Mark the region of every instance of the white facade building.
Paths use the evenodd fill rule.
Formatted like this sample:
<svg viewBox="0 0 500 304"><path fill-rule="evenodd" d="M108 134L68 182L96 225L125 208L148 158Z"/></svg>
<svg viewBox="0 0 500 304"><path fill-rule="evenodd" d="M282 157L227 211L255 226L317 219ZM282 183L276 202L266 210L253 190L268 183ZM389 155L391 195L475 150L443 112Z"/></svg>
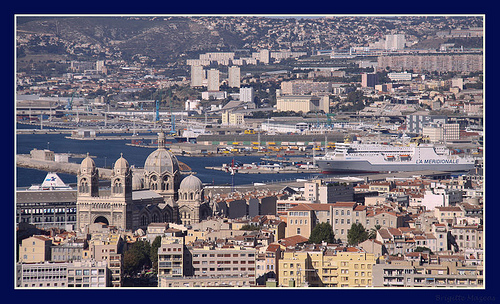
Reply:
<svg viewBox="0 0 500 304"><path fill-rule="evenodd" d="M207 82L208 90L209 91L219 91L220 82L219 77L219 71L216 69L210 69L208 72L207 76L208 84Z"/></svg>
<svg viewBox="0 0 500 304"><path fill-rule="evenodd" d="M403 34L398 34L394 35L386 35L385 44L385 49L388 50L400 50L404 49L406 42L405 35Z"/></svg>
<svg viewBox="0 0 500 304"><path fill-rule="evenodd" d="M242 87L244 88L240 88L240 95L239 97L240 101L245 102L254 102L254 98L255 96L253 87Z"/></svg>
<svg viewBox="0 0 500 304"><path fill-rule="evenodd" d="M203 67L199 65L194 65L192 66L191 67L191 86L194 87L199 87L203 86L204 72Z"/></svg>
<svg viewBox="0 0 500 304"><path fill-rule="evenodd" d="M240 83L241 78L240 73L240 68L237 66L232 66L228 68L228 86L231 87L240 87Z"/></svg>
<svg viewBox="0 0 500 304"><path fill-rule="evenodd" d="M399 73L393 72L395 73L388 73L387 75L391 80L392 81L411 81L412 79L412 73L409 73L406 71Z"/></svg>

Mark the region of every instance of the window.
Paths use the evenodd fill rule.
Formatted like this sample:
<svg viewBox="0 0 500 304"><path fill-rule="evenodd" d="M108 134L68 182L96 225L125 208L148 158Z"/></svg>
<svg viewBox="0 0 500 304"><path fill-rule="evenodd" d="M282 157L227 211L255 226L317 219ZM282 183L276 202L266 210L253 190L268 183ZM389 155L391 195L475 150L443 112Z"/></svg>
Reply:
<svg viewBox="0 0 500 304"><path fill-rule="evenodd" d="M300 235L301 231L300 228L297 228L297 230L296 234Z"/></svg>

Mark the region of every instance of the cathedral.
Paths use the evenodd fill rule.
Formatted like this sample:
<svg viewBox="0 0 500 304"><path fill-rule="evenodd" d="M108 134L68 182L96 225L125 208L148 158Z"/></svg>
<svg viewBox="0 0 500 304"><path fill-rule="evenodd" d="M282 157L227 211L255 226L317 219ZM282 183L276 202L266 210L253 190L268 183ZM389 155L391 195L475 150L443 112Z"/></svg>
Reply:
<svg viewBox="0 0 500 304"><path fill-rule="evenodd" d="M125 230L145 229L150 223L159 222L167 222L188 225L200 222L212 215L212 209L209 201L205 199L204 190L201 180L192 174L182 177L177 158L165 148L165 136L162 131L158 136L158 148L149 155L145 162L143 171L132 169L122 154L116 161L113 166L110 191L103 195L99 194L99 174L98 169L89 155L82 160L77 177L77 228L82 231L89 224L100 222Z"/></svg>

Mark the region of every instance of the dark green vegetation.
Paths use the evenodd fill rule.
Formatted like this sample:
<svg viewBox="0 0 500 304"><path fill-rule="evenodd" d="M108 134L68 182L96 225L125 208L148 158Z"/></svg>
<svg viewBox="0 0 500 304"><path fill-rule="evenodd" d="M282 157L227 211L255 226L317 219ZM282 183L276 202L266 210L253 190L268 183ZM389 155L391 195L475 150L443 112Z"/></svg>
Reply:
<svg viewBox="0 0 500 304"><path fill-rule="evenodd" d="M325 222L317 225L314 228L311 232L308 243L320 244L323 242L329 243L333 243L334 241L334 235L332 227L329 223Z"/></svg>
<svg viewBox="0 0 500 304"><path fill-rule="evenodd" d="M361 223L353 223L350 228L348 232L347 239L348 244L354 246L368 239L369 237L369 233L365 229Z"/></svg>

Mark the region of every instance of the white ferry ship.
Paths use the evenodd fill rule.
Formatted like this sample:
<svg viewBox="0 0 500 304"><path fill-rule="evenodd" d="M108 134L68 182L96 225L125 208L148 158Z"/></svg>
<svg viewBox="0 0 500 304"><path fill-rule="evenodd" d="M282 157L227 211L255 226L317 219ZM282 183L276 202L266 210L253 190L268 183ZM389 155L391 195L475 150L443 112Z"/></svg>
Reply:
<svg viewBox="0 0 500 304"><path fill-rule="evenodd" d="M49 172L46 176L42 184L40 185L33 185L27 190L73 190L73 188L72 188L63 182L59 176L55 173L51 172Z"/></svg>
<svg viewBox="0 0 500 304"><path fill-rule="evenodd" d="M452 155L449 149L444 146L440 146L429 144L422 144L412 143L405 146L400 146L376 144L364 144L356 143L337 143L333 152L326 153L325 156L315 157L315 162L323 173L356 172L386 172L431 170L442 171L467 171L473 169L475 163L474 158L468 156L464 157L457 155Z"/></svg>

